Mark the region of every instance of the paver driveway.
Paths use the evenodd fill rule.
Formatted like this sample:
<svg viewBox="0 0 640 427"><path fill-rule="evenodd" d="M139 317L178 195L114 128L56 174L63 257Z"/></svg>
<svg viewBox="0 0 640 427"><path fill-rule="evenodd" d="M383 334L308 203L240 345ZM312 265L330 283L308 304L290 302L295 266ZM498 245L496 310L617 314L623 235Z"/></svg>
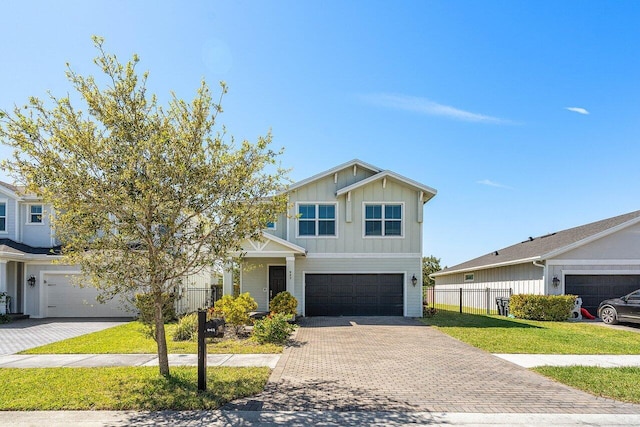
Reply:
<svg viewBox="0 0 640 427"><path fill-rule="evenodd" d="M452 338L413 319L376 317L330 318L304 318L296 336L297 345L287 349L274 371L264 392L257 396L231 402L224 409L259 410L413 411L499 413L507 412L530 413L640 413L640 405L626 404L596 397L552 381Z"/></svg>
<svg viewBox="0 0 640 427"><path fill-rule="evenodd" d="M96 319L58 318L50 318L46 319L33 319L19 320L0 325L0 355L13 354L31 348L66 339L94 332L118 325L131 320L132 319Z"/></svg>

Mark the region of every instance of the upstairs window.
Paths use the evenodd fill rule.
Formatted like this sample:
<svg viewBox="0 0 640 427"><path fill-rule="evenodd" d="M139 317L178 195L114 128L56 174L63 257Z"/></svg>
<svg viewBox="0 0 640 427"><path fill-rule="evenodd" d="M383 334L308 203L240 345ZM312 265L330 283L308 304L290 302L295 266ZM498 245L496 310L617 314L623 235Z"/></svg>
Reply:
<svg viewBox="0 0 640 427"><path fill-rule="evenodd" d="M370 204L365 206L365 236L402 236L402 204Z"/></svg>
<svg viewBox="0 0 640 427"><path fill-rule="evenodd" d="M29 205L29 209L28 222L30 224L41 224L43 221L43 206L41 205Z"/></svg>
<svg viewBox="0 0 640 427"><path fill-rule="evenodd" d="M336 236L336 204L300 204L298 207L298 236Z"/></svg>
<svg viewBox="0 0 640 427"><path fill-rule="evenodd" d="M271 230L276 230L276 222L267 222L266 225L266 229Z"/></svg>
<svg viewBox="0 0 640 427"><path fill-rule="evenodd" d="M0 232L6 232L6 202L0 202Z"/></svg>

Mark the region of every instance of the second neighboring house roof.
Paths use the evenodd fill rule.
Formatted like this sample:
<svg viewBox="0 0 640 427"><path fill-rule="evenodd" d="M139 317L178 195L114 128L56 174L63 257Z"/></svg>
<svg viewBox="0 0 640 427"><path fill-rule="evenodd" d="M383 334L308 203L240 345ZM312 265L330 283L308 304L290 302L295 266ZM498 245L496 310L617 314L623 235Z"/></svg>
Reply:
<svg viewBox="0 0 640 427"><path fill-rule="evenodd" d="M431 275L434 277L474 270L497 267L545 259L561 254L619 230L640 222L640 210L580 226L533 238L533 236L522 242L442 270Z"/></svg>
<svg viewBox="0 0 640 427"><path fill-rule="evenodd" d="M0 252L9 252L26 254L39 255L61 255L61 246L49 247L35 247L25 244L17 242L11 239L6 238L2 238L0 241Z"/></svg>

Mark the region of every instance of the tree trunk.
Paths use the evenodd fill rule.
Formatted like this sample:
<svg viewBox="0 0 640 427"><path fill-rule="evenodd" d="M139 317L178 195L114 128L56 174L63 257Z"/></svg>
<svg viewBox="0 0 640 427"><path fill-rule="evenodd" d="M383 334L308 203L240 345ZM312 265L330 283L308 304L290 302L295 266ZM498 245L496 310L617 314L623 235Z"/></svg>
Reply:
<svg viewBox="0 0 640 427"><path fill-rule="evenodd" d="M164 301L162 293L156 293L154 300L155 312L155 325L156 333L157 351L160 374L166 377L170 376L167 351L167 347L164 323L163 318L163 309Z"/></svg>

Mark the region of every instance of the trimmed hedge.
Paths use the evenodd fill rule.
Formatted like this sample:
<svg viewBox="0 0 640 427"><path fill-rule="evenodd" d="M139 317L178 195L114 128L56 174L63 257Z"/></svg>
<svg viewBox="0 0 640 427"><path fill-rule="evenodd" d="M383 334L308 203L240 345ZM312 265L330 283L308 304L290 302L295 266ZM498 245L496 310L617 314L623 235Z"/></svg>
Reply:
<svg viewBox="0 0 640 427"><path fill-rule="evenodd" d="M509 304L509 313L513 314L516 318L531 320L548 321L564 321L569 318L575 305L576 295L542 295L519 294L511 296Z"/></svg>

